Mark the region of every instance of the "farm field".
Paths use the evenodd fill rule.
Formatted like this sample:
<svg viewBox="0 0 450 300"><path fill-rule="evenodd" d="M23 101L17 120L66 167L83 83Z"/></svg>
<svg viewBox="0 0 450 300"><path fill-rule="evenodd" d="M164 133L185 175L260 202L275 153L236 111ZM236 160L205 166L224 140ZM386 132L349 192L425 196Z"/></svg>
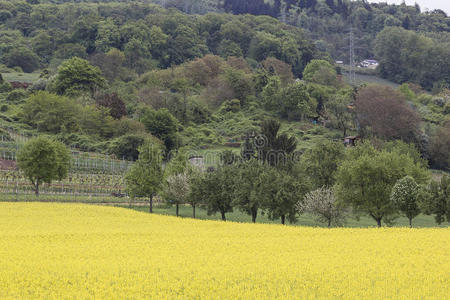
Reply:
<svg viewBox="0 0 450 300"><path fill-rule="evenodd" d="M14 81L21 82L32 83L36 82L39 78L40 73L28 73L16 72L12 72L10 73L1 73L5 81Z"/></svg>
<svg viewBox="0 0 450 300"><path fill-rule="evenodd" d="M356 77L356 83L357 85L370 84L377 84L382 85L389 86L395 89L399 87L400 85L391 81L387 80L375 75L357 74ZM345 72L343 74L346 81L347 83L350 80L349 73Z"/></svg>
<svg viewBox="0 0 450 300"><path fill-rule="evenodd" d="M260 224L245 224L229 222L204 221L146 214L126 209L72 204L18 203L0 203L0 298L20 299L35 298L90 298L109 299L116 298L251 299L289 298L294 299L333 298L358 299L448 299L447 288L450 284L448 274L450 243L450 228L410 229L405 228L359 229L328 229Z"/></svg>

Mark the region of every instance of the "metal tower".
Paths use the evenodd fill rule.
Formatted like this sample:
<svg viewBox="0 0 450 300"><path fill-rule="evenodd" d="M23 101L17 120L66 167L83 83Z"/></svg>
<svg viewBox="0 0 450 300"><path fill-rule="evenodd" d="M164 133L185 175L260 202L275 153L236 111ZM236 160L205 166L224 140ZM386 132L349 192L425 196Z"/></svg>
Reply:
<svg viewBox="0 0 450 300"><path fill-rule="evenodd" d="M353 29L351 26L349 35L350 51L349 59L350 71L349 76L350 84L353 86L357 85L356 84L355 59L355 55L354 48L355 50L354 40L354 36Z"/></svg>

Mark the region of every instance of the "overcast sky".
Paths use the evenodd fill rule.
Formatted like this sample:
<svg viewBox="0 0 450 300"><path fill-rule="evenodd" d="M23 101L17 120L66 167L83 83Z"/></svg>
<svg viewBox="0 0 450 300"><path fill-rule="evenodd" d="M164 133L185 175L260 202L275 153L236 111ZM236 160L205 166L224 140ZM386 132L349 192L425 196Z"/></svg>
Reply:
<svg viewBox="0 0 450 300"><path fill-rule="evenodd" d="M436 9L440 9L444 11L449 15L450 15L450 0L405 0L406 4L410 5L414 5L417 2L420 6L423 12L427 8L430 10ZM369 0L369 2L387 2L393 4L393 3L397 4L401 4L404 0Z"/></svg>

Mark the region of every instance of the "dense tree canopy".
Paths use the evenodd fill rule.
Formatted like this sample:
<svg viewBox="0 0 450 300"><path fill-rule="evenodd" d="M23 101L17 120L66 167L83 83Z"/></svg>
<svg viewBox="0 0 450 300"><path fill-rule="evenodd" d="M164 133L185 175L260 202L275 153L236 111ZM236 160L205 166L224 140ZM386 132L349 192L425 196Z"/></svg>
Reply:
<svg viewBox="0 0 450 300"><path fill-rule="evenodd" d="M76 95L80 93L87 92L92 93L96 91L96 89L100 88L105 84L100 69L89 64L89 62L80 58L75 57L65 61L64 61L58 69L57 76L55 82L55 92L61 95Z"/></svg>
<svg viewBox="0 0 450 300"><path fill-rule="evenodd" d="M349 153L349 158L340 165L336 177L338 196L343 203L350 205L355 212L365 213L370 216L376 221L379 227L383 221L389 225L396 216L399 208L391 201L391 190L398 180L408 175L412 177L419 183L425 183L428 178L427 172L420 163L415 163L411 156L395 151L390 152L385 150L379 151L367 144L362 144Z"/></svg>
<svg viewBox="0 0 450 300"><path fill-rule="evenodd" d="M291 65L296 74L300 75L306 63L318 54L311 42L307 40L301 30L261 16L234 16L226 14L221 15L212 13L202 16L190 16L173 9L167 10L157 5L142 1L136 1L131 5L125 1L103 1L109 3L98 3L98 1L83 1L88 3L74 4L69 1L58 1L58 4L43 3L29 4L18 0L0 2L1 18L5 20L5 29L1 30L0 41L9 45L0 47L0 60L11 67L20 67L27 72L35 71L41 64L47 66L57 59L68 59L74 56L99 60L107 62L108 66L101 66L107 78L112 79L122 75L110 72L125 66L140 74L156 67L166 68L210 53L219 54L225 57L231 56L243 56L262 61L270 55ZM188 4L180 2L176 7L189 12L210 10L215 11L219 5L210 5L197 0L199 7L193 11ZM172 1L168 6L172 6L177 1ZM271 26L265 26L264 22L269 22ZM123 54L122 59L117 51ZM155 0L158 5L163 3Z"/></svg>
<svg viewBox="0 0 450 300"><path fill-rule="evenodd" d="M440 41L436 41L423 35L397 27L388 27L378 34L375 43L375 53L380 62L380 66L379 71L381 76L400 83L407 82L413 82L419 84L428 89L432 89L433 85L440 81L450 84L450 48Z"/></svg>
<svg viewBox="0 0 450 300"><path fill-rule="evenodd" d="M368 135L372 134L379 137L387 139L400 139L409 142L414 142L419 131L419 124L420 120L418 115L409 105L404 97L398 92L387 86L369 86L359 90L355 103L357 116L361 129L362 135Z"/></svg>
<svg viewBox="0 0 450 300"><path fill-rule="evenodd" d="M39 196L39 188L44 182L49 184L54 180L63 180L67 175L70 163L70 157L69 152L64 144L45 137L37 137L27 142L23 148L19 151L17 159L19 168L24 172L25 177L31 181L36 195Z"/></svg>
<svg viewBox="0 0 450 300"><path fill-rule="evenodd" d="M132 198L139 197L145 197L149 198L149 212L153 213L153 197L161 190L163 181L162 158L162 154L160 145L149 141L139 147L139 158L128 171L125 178L128 193Z"/></svg>

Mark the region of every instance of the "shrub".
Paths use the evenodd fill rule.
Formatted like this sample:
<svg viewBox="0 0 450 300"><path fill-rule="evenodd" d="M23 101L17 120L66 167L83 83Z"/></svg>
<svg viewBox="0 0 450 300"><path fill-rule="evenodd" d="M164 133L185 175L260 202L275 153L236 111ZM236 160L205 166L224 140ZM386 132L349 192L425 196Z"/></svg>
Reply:
<svg viewBox="0 0 450 300"><path fill-rule="evenodd" d="M146 138L142 135L132 134L126 135L113 140L109 147L108 153L116 155L119 159L133 160L137 160L139 156L139 147L144 144Z"/></svg>
<svg viewBox="0 0 450 300"><path fill-rule="evenodd" d="M5 82L0 84L0 93L9 92L12 90L12 87L10 83L9 82Z"/></svg>
<svg viewBox="0 0 450 300"><path fill-rule="evenodd" d="M8 93L7 98L6 96L6 101L9 103L15 104L23 102L27 95L26 91L22 89L15 89Z"/></svg>

